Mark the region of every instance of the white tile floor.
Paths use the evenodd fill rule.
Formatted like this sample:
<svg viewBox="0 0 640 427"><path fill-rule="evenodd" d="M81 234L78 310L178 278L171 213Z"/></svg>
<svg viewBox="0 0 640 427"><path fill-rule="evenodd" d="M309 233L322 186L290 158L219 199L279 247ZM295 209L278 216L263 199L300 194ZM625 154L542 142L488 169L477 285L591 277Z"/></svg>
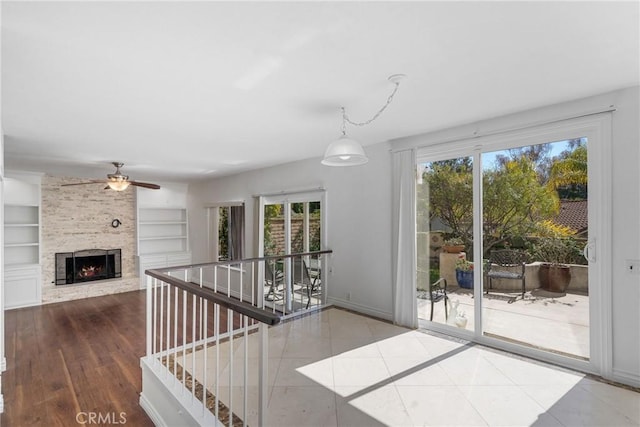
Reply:
<svg viewBox="0 0 640 427"><path fill-rule="evenodd" d="M431 334L405 329L338 309L332 308L270 329L268 425L279 426L524 426L640 426L640 394L591 379L582 374ZM246 418L250 426L257 426L257 389L255 381L249 380ZM233 411L242 415L243 400L241 389L233 386ZM228 400L229 388L220 387L221 399ZM256 359L250 361L250 375L255 375ZM256 336L251 336L249 348L257 348ZM245 344L236 339L235 346L240 347ZM221 366L227 366L221 356ZM202 370L196 374L202 378Z"/></svg>

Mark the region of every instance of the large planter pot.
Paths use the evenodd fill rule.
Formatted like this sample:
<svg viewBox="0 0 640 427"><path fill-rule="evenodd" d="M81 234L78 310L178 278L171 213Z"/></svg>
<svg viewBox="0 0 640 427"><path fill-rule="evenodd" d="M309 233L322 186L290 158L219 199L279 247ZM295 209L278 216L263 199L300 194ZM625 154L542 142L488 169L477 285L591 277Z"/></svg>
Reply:
<svg viewBox="0 0 640 427"><path fill-rule="evenodd" d="M466 271L456 270L456 279L458 283L458 285L462 288L469 289L473 289L474 285L473 275L473 271Z"/></svg>
<svg viewBox="0 0 640 427"><path fill-rule="evenodd" d="M463 251L464 251L465 247L464 245L443 245L442 249L446 252L449 253L459 253Z"/></svg>
<svg viewBox="0 0 640 427"><path fill-rule="evenodd" d="M541 288L548 291L558 293L565 293L568 286L571 280L571 270L569 266L564 265L542 264L541 263L539 271L539 277Z"/></svg>

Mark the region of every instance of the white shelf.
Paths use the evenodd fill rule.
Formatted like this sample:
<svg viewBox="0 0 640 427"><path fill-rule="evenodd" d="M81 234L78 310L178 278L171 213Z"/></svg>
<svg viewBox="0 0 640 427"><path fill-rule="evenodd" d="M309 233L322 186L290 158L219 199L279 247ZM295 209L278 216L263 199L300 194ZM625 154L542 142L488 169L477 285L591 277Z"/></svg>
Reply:
<svg viewBox="0 0 640 427"><path fill-rule="evenodd" d="M3 188L4 194L4 285L5 292L4 309L17 308L41 304L40 240L40 176L24 175L14 177L6 177Z"/></svg>
<svg viewBox="0 0 640 427"><path fill-rule="evenodd" d="M162 240L184 239L188 238L185 236L156 236L154 237L142 237L138 240L143 241Z"/></svg>
<svg viewBox="0 0 640 427"><path fill-rule="evenodd" d="M143 255L162 254L174 252L184 252L188 251L188 228L186 208L171 208L164 207L160 208L139 208L138 213L138 254Z"/></svg>
<svg viewBox="0 0 640 427"><path fill-rule="evenodd" d="M4 227L5 267L11 267L19 265L39 264L39 258L40 233L39 222L39 206L11 204L5 204L4 211L4 218L5 222Z"/></svg>

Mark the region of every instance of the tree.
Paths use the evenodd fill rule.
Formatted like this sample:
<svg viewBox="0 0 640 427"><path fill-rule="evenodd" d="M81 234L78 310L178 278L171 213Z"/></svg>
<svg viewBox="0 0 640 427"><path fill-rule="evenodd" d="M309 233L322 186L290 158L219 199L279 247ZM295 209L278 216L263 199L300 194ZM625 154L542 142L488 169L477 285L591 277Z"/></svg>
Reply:
<svg viewBox="0 0 640 427"><path fill-rule="evenodd" d="M426 185L424 191L428 191L429 223L435 216L451 229L452 234L463 239L466 247L471 247L473 238L473 167L471 158L467 157L459 159L435 162L431 163L425 172L423 178Z"/></svg>
<svg viewBox="0 0 640 427"><path fill-rule="evenodd" d="M282 215L282 205L278 204L272 205L265 205L264 208L265 209L264 216L264 255L267 256L273 255L277 255L276 250L276 243L272 240L271 233L271 219L278 217Z"/></svg>
<svg viewBox="0 0 640 427"><path fill-rule="evenodd" d="M524 236L535 230L537 222L550 218L558 212L559 202L556 191L540 182L534 161L523 154L519 159L500 162L495 169L488 170L483 173L483 250L486 257L493 247L518 236ZM454 161L434 162L429 165L423 176L428 185L429 197L429 218L437 217L451 229L451 234L464 239L468 257L472 257L473 235L473 179L471 158L465 158Z"/></svg>
<svg viewBox="0 0 640 427"><path fill-rule="evenodd" d="M565 151L552 163L548 185L559 193L561 198L565 199L574 198L578 198L583 199L587 198L588 169L587 148L585 144L581 144L572 149Z"/></svg>
<svg viewBox="0 0 640 427"><path fill-rule="evenodd" d="M535 231L539 222L550 218L557 214L559 207L559 200L556 192L547 186L540 183L534 162L524 155L520 159L507 162L500 168L483 172L483 251L486 256L494 246L504 243L514 237L525 236Z"/></svg>

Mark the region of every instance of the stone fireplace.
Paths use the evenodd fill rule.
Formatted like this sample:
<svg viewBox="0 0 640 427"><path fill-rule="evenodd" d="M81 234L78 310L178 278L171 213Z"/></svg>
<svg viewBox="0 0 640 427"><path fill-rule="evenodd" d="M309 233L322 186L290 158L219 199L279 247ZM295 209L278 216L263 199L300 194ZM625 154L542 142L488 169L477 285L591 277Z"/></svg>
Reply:
<svg viewBox="0 0 640 427"><path fill-rule="evenodd" d="M105 250L103 249L87 249L82 251L55 253L55 285L63 285L118 278L122 277L121 256L121 249L115 249Z"/></svg>
<svg viewBox="0 0 640 427"><path fill-rule="evenodd" d="M136 267L136 188L130 188L122 192L107 190L99 184L62 187L62 184L79 182L83 179L43 175L41 187L41 230L42 302L49 303L72 300L129 291L140 290L140 281ZM121 252L121 262L110 262L110 266L120 265L117 270L120 275L108 280L93 280L103 278L104 269L99 273L93 263L84 266L84 271L79 279L72 273L73 284L67 284L67 262L73 264L73 257L70 262L66 255L75 253L78 268L77 258L81 249L93 248L108 250L119 248ZM119 227L112 227L112 221L117 218L121 223ZM57 261L57 254L66 253L63 261ZM61 275L58 271L59 264L65 269ZM100 254L85 254L85 256L104 256Z"/></svg>

